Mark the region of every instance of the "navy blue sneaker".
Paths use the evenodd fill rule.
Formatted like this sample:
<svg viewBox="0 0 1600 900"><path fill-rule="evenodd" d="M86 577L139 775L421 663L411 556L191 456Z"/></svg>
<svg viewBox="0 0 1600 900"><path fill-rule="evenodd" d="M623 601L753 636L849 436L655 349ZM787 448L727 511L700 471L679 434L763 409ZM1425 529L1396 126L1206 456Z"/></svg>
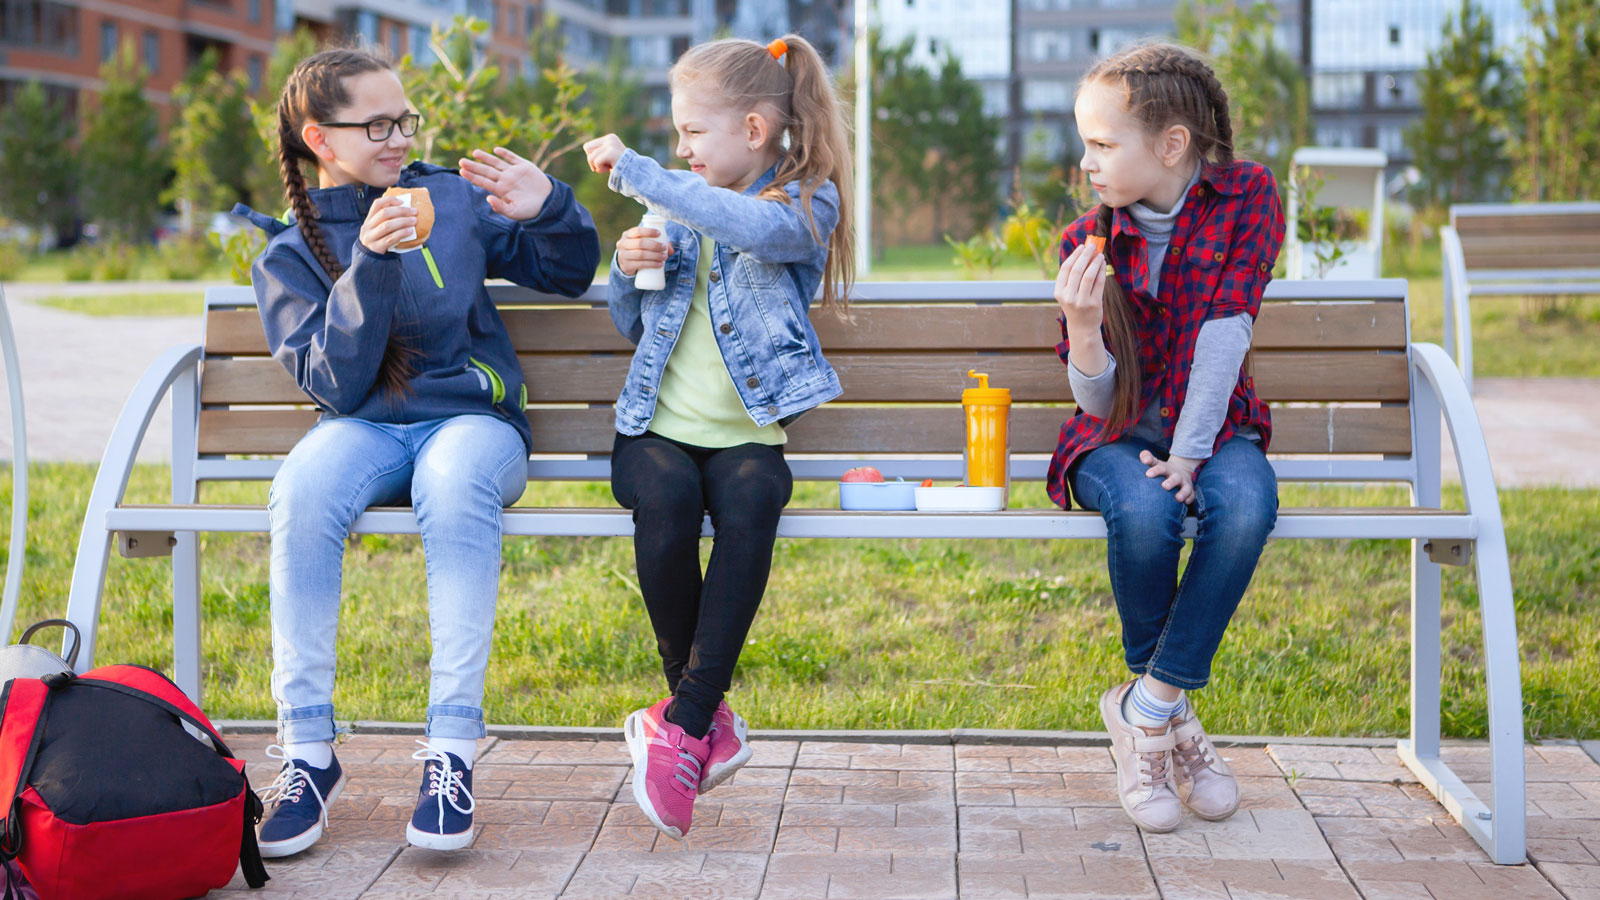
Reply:
<svg viewBox="0 0 1600 900"><path fill-rule="evenodd" d="M473 812L476 806L471 793L471 771L457 755L435 749L422 741L418 741L424 748L413 754L413 758L425 760L422 783L417 804L406 830L407 841L413 846L436 850L465 849L474 839Z"/></svg>
<svg viewBox="0 0 1600 900"><path fill-rule="evenodd" d="M339 795L346 779L335 757L326 769L313 767L302 760L291 759L280 745L267 747L266 755L285 762L275 782L259 792L262 800L270 809L259 830L258 841L261 855L268 858L283 857L302 851L320 839L327 825L327 809Z"/></svg>

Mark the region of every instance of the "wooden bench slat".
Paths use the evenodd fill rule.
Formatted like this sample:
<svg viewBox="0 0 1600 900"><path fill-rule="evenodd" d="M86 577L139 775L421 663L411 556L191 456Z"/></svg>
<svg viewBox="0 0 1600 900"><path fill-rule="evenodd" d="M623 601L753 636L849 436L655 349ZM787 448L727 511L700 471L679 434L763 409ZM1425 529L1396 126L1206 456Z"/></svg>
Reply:
<svg viewBox="0 0 1600 900"><path fill-rule="evenodd" d="M1043 304L975 307L905 307L858 305L854 324L840 322L830 314L815 310L812 319L826 353L831 354L861 349L931 351L945 349L973 351L1046 349L1060 340L1056 306ZM1392 302L1308 303L1267 302L1254 329L1254 346L1259 351L1309 349L1404 349L1406 333L1403 304ZM505 308L501 311L518 352L632 352L632 345L618 334L606 311L580 308ZM208 356L265 355L268 349L256 309L209 309L206 320L206 352Z"/></svg>
<svg viewBox="0 0 1600 900"><path fill-rule="evenodd" d="M1499 270L1522 269L1545 271L1552 270L1592 268L1600 257L1600 242L1591 250L1560 252L1512 253L1501 251L1472 254L1464 252L1464 265L1468 270L1483 269L1495 269Z"/></svg>
<svg viewBox="0 0 1600 900"><path fill-rule="evenodd" d="M856 453L869 446L881 454L962 452L963 428L959 405L942 407L870 407L828 406L814 411L792 426L789 453ZM1274 410L1274 453L1327 454L1403 454L1411 452L1410 412L1404 407L1288 407ZM202 454L285 454L316 421L318 413L303 409L201 410L198 447ZM535 409L528 412L537 454L604 454L610 451L615 433L613 411L606 408L584 409ZM1054 449L1060 427L1069 410L1058 407L1019 407L1012 412L1012 452L1017 453L1048 453Z"/></svg>
<svg viewBox="0 0 1600 900"><path fill-rule="evenodd" d="M1452 223L1464 241L1469 237L1527 235L1600 235L1600 212L1518 214L1513 211L1494 215L1456 215Z"/></svg>
<svg viewBox="0 0 1600 900"><path fill-rule="evenodd" d="M829 356L846 390L841 402L942 402L958 399L963 388L974 384L965 375L972 368L990 373L992 384L1009 388L1016 402L1064 402L1072 398L1065 368L1053 351L983 356L976 354L833 354ZM1410 397L1405 355L1397 353L1298 353L1264 352L1254 354L1253 376L1262 397L1270 402L1404 402ZM521 357L530 402L537 404L613 402L623 388L631 356L561 356L541 354ZM203 404L304 404L308 400L276 360L259 358L208 360L201 377Z"/></svg>

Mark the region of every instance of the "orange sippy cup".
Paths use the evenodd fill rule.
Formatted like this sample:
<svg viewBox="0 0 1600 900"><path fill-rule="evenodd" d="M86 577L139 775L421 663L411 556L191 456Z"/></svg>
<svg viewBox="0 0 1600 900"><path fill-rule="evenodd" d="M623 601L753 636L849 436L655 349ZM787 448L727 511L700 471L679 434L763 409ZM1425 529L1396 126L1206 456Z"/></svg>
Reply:
<svg viewBox="0 0 1600 900"><path fill-rule="evenodd" d="M964 451L967 485L979 487L1003 487L1007 502L1009 498L1009 412L1011 401L1009 389L988 387L988 374L969 369L968 376L979 379L979 387L964 389L962 396L966 425L966 438Z"/></svg>

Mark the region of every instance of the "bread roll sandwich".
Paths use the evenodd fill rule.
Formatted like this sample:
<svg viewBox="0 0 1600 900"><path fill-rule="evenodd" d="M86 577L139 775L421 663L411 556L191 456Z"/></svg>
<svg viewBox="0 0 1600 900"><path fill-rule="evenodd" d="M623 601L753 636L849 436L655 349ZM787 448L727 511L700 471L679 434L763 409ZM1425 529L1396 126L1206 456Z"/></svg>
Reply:
<svg viewBox="0 0 1600 900"><path fill-rule="evenodd" d="M402 203L417 210L417 220L414 233L394 247L398 250L410 250L422 246L428 239L435 220L435 211L426 187L404 187L396 186L388 189L383 196L396 196L402 198Z"/></svg>

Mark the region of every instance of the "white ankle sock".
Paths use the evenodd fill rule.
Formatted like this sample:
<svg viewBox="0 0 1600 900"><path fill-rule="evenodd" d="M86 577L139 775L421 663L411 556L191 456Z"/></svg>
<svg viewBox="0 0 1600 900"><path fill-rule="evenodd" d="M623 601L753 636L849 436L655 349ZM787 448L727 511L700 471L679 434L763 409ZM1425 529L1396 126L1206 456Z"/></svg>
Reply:
<svg viewBox="0 0 1600 900"><path fill-rule="evenodd" d="M1185 696L1181 693L1175 701L1169 702L1159 699L1147 688L1145 679L1141 677L1127 693L1122 702L1123 715L1129 722L1135 725L1148 728L1167 728L1170 724L1170 719L1182 713L1186 702Z"/></svg>
<svg viewBox="0 0 1600 900"><path fill-rule="evenodd" d="M477 743L475 739L460 739L427 737L427 742L429 746L435 749L453 754L462 760L468 770L472 769L475 756Z"/></svg>
<svg viewBox="0 0 1600 900"><path fill-rule="evenodd" d="M331 742L308 742L306 743L287 743L283 745L284 750L291 759L300 760L312 767L325 770L333 760L333 746Z"/></svg>

